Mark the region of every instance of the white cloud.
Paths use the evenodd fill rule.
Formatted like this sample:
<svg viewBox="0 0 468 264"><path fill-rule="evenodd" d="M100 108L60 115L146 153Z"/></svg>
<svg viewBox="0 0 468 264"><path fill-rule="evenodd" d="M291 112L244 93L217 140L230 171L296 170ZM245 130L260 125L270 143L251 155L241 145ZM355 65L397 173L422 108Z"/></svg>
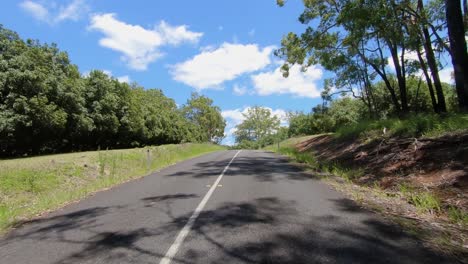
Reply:
<svg viewBox="0 0 468 264"><path fill-rule="evenodd" d="M172 72L173 79L193 87L199 90L206 89L214 89L224 82L235 79L243 74L257 71L265 67L271 63L270 55L275 47L269 46L262 49L257 44L237 44L223 43L219 48L215 49L202 50L201 53L186 61L172 66Z"/></svg>
<svg viewBox="0 0 468 264"><path fill-rule="evenodd" d="M60 11L59 12L55 19L55 22L59 22L61 21L68 20L77 21L83 14L88 12L89 8L84 0L73 0L69 5L60 7Z"/></svg>
<svg viewBox="0 0 468 264"><path fill-rule="evenodd" d="M233 90L234 94L238 95L242 95L246 94L248 89L244 86L241 86L237 84L236 83L233 87Z"/></svg>
<svg viewBox="0 0 468 264"><path fill-rule="evenodd" d="M109 48L122 53L122 60L126 62L130 68L137 70L146 70L148 65L163 55L158 49L165 45L177 45L183 42L197 42L203 33L192 32L187 30L187 26L183 25L174 27L163 21L152 29L146 29L138 25L128 24L117 19L115 14L109 13L105 14L97 14L92 16L89 29L99 31L106 36L100 40L99 44L104 47Z"/></svg>
<svg viewBox="0 0 468 264"><path fill-rule="evenodd" d="M31 1L24 1L19 4L20 7L35 18L36 19L44 22L48 22L49 18L49 13L47 9L42 5L38 3Z"/></svg>
<svg viewBox="0 0 468 264"><path fill-rule="evenodd" d="M241 123L245 120L244 114L246 114L251 107L246 107L242 108L235 109L222 111L222 115L225 119L227 123L225 136L226 136L224 143L229 144L226 142L234 142L233 136L236 130L235 126ZM281 109L273 109L269 107L264 107L270 110L273 116L277 116L280 120L282 126L287 126L287 114L285 110Z"/></svg>
<svg viewBox="0 0 468 264"><path fill-rule="evenodd" d="M405 61L409 61L410 62L419 60L418 55L416 51L406 51L405 54L405 58L404 56ZM388 66L392 72L395 72L396 69L392 57L388 57L387 60ZM398 54L399 59L401 62L401 51L399 51Z"/></svg>
<svg viewBox="0 0 468 264"><path fill-rule="evenodd" d="M449 67L439 71L439 76L441 81L450 84L454 84L453 73L454 72L453 67Z"/></svg>
<svg viewBox="0 0 468 264"><path fill-rule="evenodd" d="M128 75L124 75L124 76L117 77L117 79L118 81L124 83L122 82L126 83L130 83L131 81L130 77Z"/></svg>
<svg viewBox="0 0 468 264"><path fill-rule="evenodd" d="M75 21L79 20L85 13L89 12L89 6L87 5L85 0L71 0L68 4L64 5L58 5L57 1L52 1L44 2L48 5L30 0L27 0L20 3L19 6L28 13L36 19L40 21L45 22L49 24L56 24L60 22L68 20Z"/></svg>
<svg viewBox="0 0 468 264"><path fill-rule="evenodd" d="M281 67L277 67L275 70L258 74L251 76L256 93L262 96L276 94L291 94L300 97L307 97L312 98L319 97L320 93L315 82L322 78L323 72L321 68L317 66L310 66L307 71L303 72L300 65L293 65L290 69L288 78L284 78L281 71Z"/></svg>
<svg viewBox="0 0 468 264"><path fill-rule="evenodd" d="M452 84L454 83L453 76L453 67L448 67L441 70L439 70L439 76L442 82ZM412 61L419 61L419 59L416 51L407 51L405 54L405 60ZM388 65L391 71L395 73L395 65L391 57L389 57L388 60ZM423 74L422 70L419 70L414 74L421 77ZM401 56L401 52L400 51L399 56Z"/></svg>
<svg viewBox="0 0 468 264"><path fill-rule="evenodd" d="M161 21L157 28L166 43L173 45L178 45L184 42L189 42L196 43L203 35L203 33L189 31L186 25L176 26L172 27L164 21Z"/></svg>

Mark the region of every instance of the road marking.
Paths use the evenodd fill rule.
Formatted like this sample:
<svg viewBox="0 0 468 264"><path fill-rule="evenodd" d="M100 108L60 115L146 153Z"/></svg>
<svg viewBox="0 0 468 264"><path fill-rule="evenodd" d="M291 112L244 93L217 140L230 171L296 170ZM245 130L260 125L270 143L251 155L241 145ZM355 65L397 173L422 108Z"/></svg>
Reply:
<svg viewBox="0 0 468 264"><path fill-rule="evenodd" d="M216 180L204 197L193 213L188 220L186 224L180 232L171 246L168 250L164 257L160 262L160 264L170 264L172 260L176 254L179 248L192 228L196 220L200 214L203 210L206 204L217 187L219 183L233 161L238 155L241 151L240 149L230 161Z"/></svg>

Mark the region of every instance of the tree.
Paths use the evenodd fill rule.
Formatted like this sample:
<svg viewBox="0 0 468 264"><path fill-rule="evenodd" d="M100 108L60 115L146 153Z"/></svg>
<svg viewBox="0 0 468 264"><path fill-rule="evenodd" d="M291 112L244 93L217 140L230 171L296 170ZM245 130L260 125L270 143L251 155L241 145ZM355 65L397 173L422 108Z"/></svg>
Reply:
<svg viewBox="0 0 468 264"><path fill-rule="evenodd" d="M448 32L450 43L451 56L455 75L455 82L458 98L460 110L468 112L468 58L467 45L465 36L466 30L464 26L464 18L460 0L445 0L446 14Z"/></svg>
<svg viewBox="0 0 468 264"><path fill-rule="evenodd" d="M305 9L299 18L300 22L307 25L312 21L317 21L317 26L308 26L304 33L299 36L292 32L283 38L281 48L274 53L286 60L282 68L286 78L291 64L299 64L306 68L310 65L320 63L325 69L335 72L348 72L353 74L346 74L351 78L350 83L367 82L363 88L368 89L372 88L369 81L373 79L372 75L376 74L383 80L390 95L391 100L400 115L405 115L408 111L408 106L406 92L406 81L405 77L407 73L405 56L407 32L401 29L404 14L400 11L401 1L359 1L347 0L335 1L307 0L304 3ZM397 78L398 94L393 83L389 81L390 75L386 69L389 56L394 64ZM282 1L277 2L281 5L285 3ZM369 95L370 90L365 90ZM353 69L348 67L354 65Z"/></svg>
<svg viewBox="0 0 468 264"><path fill-rule="evenodd" d="M196 93L192 93L191 97L183 107L182 110L186 118L196 125L199 129L202 141L209 141L213 142L220 143L224 137L224 131L226 123L223 117L222 117L220 108L216 106L213 106L213 100L207 97L200 95Z"/></svg>
<svg viewBox="0 0 468 264"><path fill-rule="evenodd" d="M246 142L256 143L252 145L258 147L262 147L274 143L275 141L274 135L276 134L280 127L280 121L278 117L273 115L270 109L263 107L255 106L248 109L247 113L243 113L244 121L240 124L236 126L236 132L234 133L236 142L237 143L246 145L245 141Z"/></svg>
<svg viewBox="0 0 468 264"><path fill-rule="evenodd" d="M119 148L172 143L210 141L219 142L223 136L225 124L218 107L212 105L213 101L205 96L193 95L183 109L178 108L175 101L165 96L160 89L145 89L134 83L130 85L119 81L99 70L93 70L86 76L81 76L77 66L71 63L66 52L60 51L56 45L43 44L35 40L23 40L14 32L0 25L0 156L11 156L106 148Z"/></svg>
<svg viewBox="0 0 468 264"><path fill-rule="evenodd" d="M122 120L126 119L129 114L130 94L130 87L125 83L121 83L115 79L113 79L103 72L95 70L90 72L89 76L85 80L85 91L84 91L87 113L93 122L93 129L82 138L82 141L93 146L98 146L102 148L106 148L115 145L121 145L118 135Z"/></svg>
<svg viewBox="0 0 468 264"><path fill-rule="evenodd" d="M17 155L27 152L40 153L60 150L69 144L79 129L87 127L89 123L85 116L84 101L82 94L82 84L77 67L69 62L68 55L64 52L59 51L56 45L44 45L32 40L22 41L16 33L4 28L0 24L0 140L1 154Z"/></svg>

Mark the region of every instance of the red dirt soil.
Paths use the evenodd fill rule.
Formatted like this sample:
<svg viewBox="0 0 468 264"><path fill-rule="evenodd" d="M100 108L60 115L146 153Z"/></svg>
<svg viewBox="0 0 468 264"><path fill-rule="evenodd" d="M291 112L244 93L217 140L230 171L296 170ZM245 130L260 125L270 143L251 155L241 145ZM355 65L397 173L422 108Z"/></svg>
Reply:
<svg viewBox="0 0 468 264"><path fill-rule="evenodd" d="M468 202L468 132L451 134L436 138L383 138L378 140L366 141L357 139L347 140L336 139L331 135L321 135L299 143L295 146L301 151L312 151L319 161L333 162L349 168L359 168L364 170L364 176L356 180L359 184L372 184L377 183L383 188L394 188L399 184L405 182L417 187L431 190L436 193L443 202L467 210Z"/></svg>

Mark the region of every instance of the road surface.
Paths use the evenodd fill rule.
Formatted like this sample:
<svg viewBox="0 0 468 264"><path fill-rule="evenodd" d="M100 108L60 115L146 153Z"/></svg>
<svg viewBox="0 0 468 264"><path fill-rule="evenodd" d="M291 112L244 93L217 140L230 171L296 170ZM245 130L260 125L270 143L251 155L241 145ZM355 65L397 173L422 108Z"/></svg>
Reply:
<svg viewBox="0 0 468 264"><path fill-rule="evenodd" d="M85 263L262 263L453 263L424 248L421 243L373 213L367 212L326 185L292 165L276 154L260 151L232 151L213 153L179 163L148 176L105 191L26 224L0 239L0 264Z"/></svg>

